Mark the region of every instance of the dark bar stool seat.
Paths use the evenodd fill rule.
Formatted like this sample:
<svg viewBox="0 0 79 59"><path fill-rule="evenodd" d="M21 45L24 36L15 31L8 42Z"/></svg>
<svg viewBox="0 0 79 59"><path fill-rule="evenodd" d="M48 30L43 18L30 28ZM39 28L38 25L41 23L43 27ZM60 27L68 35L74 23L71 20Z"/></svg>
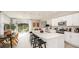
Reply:
<svg viewBox="0 0 79 59"><path fill-rule="evenodd" d="M41 48L46 48L46 42L41 39L39 39L38 42L38 47ZM43 44L44 46L45 47L42 46Z"/></svg>

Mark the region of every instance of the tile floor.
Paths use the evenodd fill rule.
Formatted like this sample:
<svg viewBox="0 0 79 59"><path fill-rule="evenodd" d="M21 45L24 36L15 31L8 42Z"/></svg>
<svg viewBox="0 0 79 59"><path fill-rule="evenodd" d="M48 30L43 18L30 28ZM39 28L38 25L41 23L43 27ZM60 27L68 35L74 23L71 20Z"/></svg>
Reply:
<svg viewBox="0 0 79 59"><path fill-rule="evenodd" d="M76 48L70 44L66 42L64 42L65 46L63 47L68 48Z"/></svg>
<svg viewBox="0 0 79 59"><path fill-rule="evenodd" d="M18 44L16 48L31 48L30 42L29 38L30 36L28 32L27 33L25 32L21 32L23 33L19 33L19 39L18 37L19 41Z"/></svg>

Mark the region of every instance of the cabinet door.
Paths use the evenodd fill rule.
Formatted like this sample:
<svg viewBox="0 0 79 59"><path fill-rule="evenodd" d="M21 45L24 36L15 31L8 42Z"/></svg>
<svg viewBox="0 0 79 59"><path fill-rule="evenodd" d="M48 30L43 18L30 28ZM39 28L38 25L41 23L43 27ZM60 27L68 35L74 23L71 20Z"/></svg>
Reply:
<svg viewBox="0 0 79 59"><path fill-rule="evenodd" d="M58 19L55 19L55 26L58 26Z"/></svg>
<svg viewBox="0 0 79 59"><path fill-rule="evenodd" d="M74 45L79 47L79 34L75 33L72 33L71 43Z"/></svg>
<svg viewBox="0 0 79 59"><path fill-rule="evenodd" d="M75 15L70 15L65 17L65 18L67 21L67 26L79 26L79 14L73 14Z"/></svg>
<svg viewBox="0 0 79 59"><path fill-rule="evenodd" d="M58 24L57 23L57 19L52 19L52 26L57 26Z"/></svg>
<svg viewBox="0 0 79 59"><path fill-rule="evenodd" d="M72 26L73 25L72 21L73 21L71 16L66 16L65 18L67 21L67 26Z"/></svg>
<svg viewBox="0 0 79 59"><path fill-rule="evenodd" d="M69 42L70 44L71 40L71 33L69 32L65 32L65 41Z"/></svg>
<svg viewBox="0 0 79 59"><path fill-rule="evenodd" d="M79 26L79 15L77 14L76 14L72 16L72 20L73 26Z"/></svg>
<svg viewBox="0 0 79 59"><path fill-rule="evenodd" d="M58 22L66 21L64 17L59 17L55 19L52 19L52 26L58 26Z"/></svg>

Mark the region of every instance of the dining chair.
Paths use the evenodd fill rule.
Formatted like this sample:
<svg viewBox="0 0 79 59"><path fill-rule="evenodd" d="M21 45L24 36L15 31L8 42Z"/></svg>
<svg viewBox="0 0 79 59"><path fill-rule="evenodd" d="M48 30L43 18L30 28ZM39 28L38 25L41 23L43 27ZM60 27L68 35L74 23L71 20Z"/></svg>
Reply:
<svg viewBox="0 0 79 59"><path fill-rule="evenodd" d="M3 39L0 39L0 48L3 48L5 44Z"/></svg>

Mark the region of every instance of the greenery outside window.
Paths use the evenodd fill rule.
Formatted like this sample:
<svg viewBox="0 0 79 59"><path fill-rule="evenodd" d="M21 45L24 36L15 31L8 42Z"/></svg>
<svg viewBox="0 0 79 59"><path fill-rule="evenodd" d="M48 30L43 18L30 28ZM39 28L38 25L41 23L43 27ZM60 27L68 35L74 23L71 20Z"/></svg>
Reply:
<svg viewBox="0 0 79 59"><path fill-rule="evenodd" d="M24 23L20 23L19 25L18 23L18 31L21 32L25 32L29 31L29 24Z"/></svg>
<svg viewBox="0 0 79 59"><path fill-rule="evenodd" d="M4 30L9 30L7 29L15 30L16 28L15 24L4 24Z"/></svg>

